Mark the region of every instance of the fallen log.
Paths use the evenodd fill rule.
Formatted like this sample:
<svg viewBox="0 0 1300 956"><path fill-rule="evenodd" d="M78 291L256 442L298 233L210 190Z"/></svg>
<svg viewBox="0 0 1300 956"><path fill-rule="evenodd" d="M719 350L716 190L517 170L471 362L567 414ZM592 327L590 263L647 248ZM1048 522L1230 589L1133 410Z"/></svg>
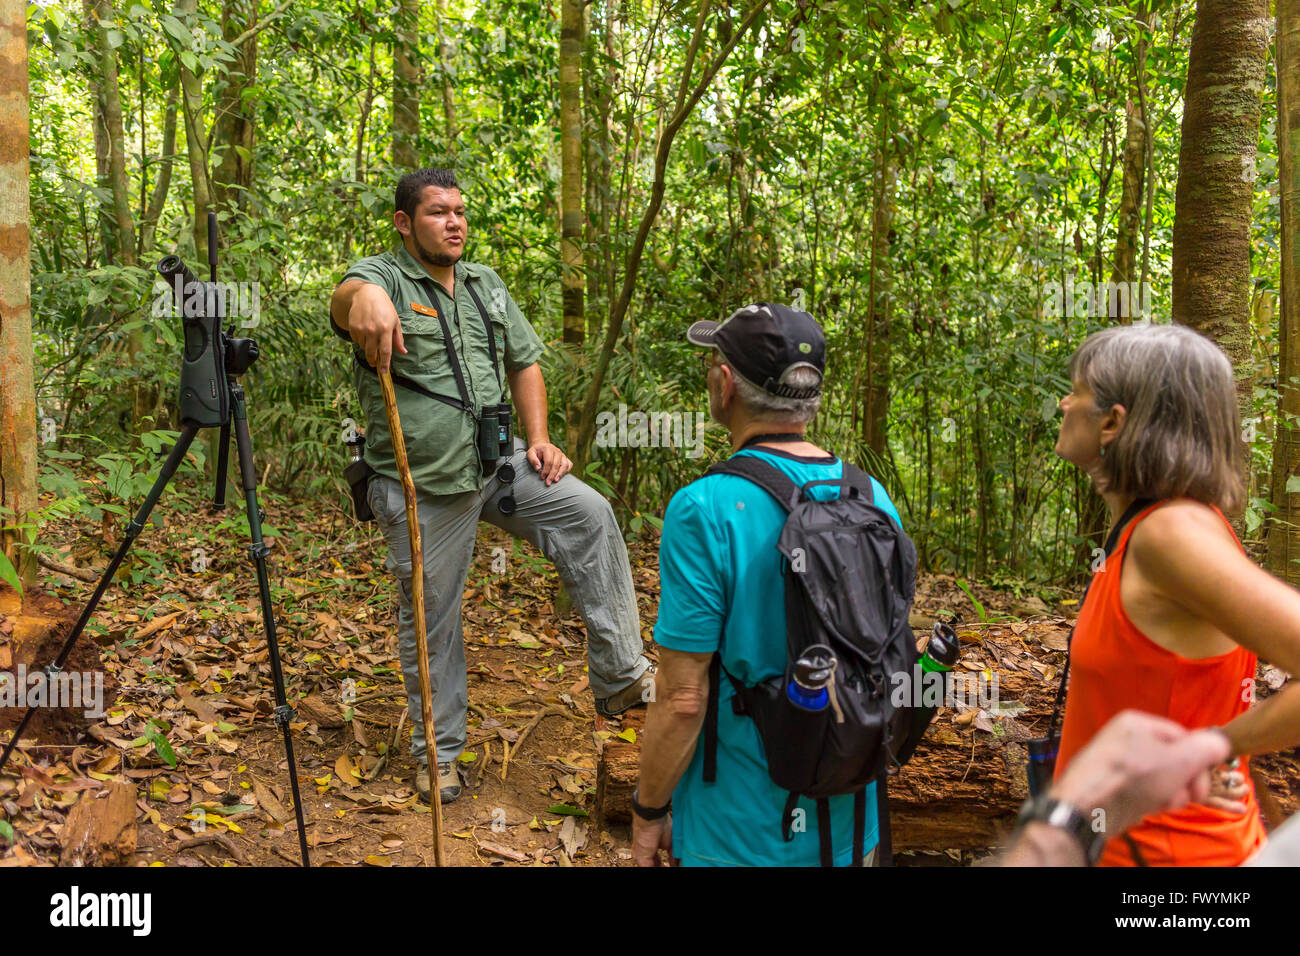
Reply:
<svg viewBox="0 0 1300 956"><path fill-rule="evenodd" d="M940 709L926 737L905 769L890 779L889 792L893 843L896 850L923 849L985 850L1002 844L1028 791L1024 765L1024 740L1044 732L1055 688L1056 661L1063 656L1046 648L1040 639L1023 640L1008 630L983 629L978 640L968 634L962 663L954 673L961 692L952 699L960 705ZM641 744L612 739L605 741L598 758L594 817L599 828L631 821L631 794L637 780ZM1038 636L1054 643L1059 622L1033 624ZM997 675L997 685L989 685L994 671Z"/></svg>
<svg viewBox="0 0 1300 956"><path fill-rule="evenodd" d="M636 785L640 755L640 741L634 744L620 741L605 744L598 759L595 804L595 821L598 829L605 829L609 824L630 822L632 815L631 797Z"/></svg>
<svg viewBox="0 0 1300 956"><path fill-rule="evenodd" d="M988 850L1005 844L1022 801L1028 796L1025 740L1046 735L1069 623L1057 618L1004 625L964 625L959 628L963 656L953 673L955 691L948 698L951 705L940 709L911 761L889 781L891 835L895 850ZM631 822L630 796L637 779L641 745L613 739L605 742L598 758L594 817L599 827ZM1256 783L1269 823L1295 812L1300 794L1300 763L1295 752L1281 752L1255 758ZM1266 697L1270 690L1261 686L1257 692Z"/></svg>
<svg viewBox="0 0 1300 956"><path fill-rule="evenodd" d="M60 866L127 866L135 851L137 838L136 815L136 787L124 782L114 780L101 789L86 791L70 813L60 833L61 856Z"/></svg>

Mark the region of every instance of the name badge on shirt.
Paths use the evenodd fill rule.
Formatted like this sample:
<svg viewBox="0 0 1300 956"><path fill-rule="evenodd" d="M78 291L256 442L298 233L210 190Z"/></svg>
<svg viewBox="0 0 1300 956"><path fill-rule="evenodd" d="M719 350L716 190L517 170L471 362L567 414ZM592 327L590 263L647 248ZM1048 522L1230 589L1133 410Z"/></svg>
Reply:
<svg viewBox="0 0 1300 956"><path fill-rule="evenodd" d="M418 303L412 302L410 304L411 309L417 313L437 318L439 314L436 309Z"/></svg>

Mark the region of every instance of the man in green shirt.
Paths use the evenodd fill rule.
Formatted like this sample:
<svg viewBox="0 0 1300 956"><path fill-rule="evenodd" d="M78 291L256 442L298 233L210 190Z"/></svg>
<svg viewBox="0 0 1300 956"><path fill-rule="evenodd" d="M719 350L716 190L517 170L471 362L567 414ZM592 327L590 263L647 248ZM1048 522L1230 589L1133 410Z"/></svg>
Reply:
<svg viewBox="0 0 1300 956"><path fill-rule="evenodd" d="M450 170L424 169L403 176L396 189L394 223L402 241L392 251L360 260L346 274L330 300L334 332L354 344L354 378L367 423L365 459L376 473L368 485L368 501L389 546L387 566L400 582L399 645L413 734L411 751L422 766L415 785L423 796L431 790L420 704L412 596L412 568L404 501L376 370L392 371L411 472L416 487L424 562L425 613L437 740L438 786L443 803L457 798L461 788L454 764L466 741L467 687L460 604L480 518L534 543L553 561L587 626L589 678L599 714L613 716L648 700L653 675L642 651L639 617L625 544L607 500L569 473L573 464L548 438L546 389L538 361L544 346L493 269L461 260L468 229L460 188ZM507 382L528 445L516 440L514 453L485 476L477 442L481 410L504 402Z"/></svg>

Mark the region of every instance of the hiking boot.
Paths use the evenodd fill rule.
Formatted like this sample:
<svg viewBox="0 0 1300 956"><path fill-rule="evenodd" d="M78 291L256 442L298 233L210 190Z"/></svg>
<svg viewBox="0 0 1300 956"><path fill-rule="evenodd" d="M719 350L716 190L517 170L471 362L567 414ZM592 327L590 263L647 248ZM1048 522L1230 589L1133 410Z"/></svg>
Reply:
<svg viewBox="0 0 1300 956"><path fill-rule="evenodd" d="M440 802L446 804L456 800L461 794L461 784L458 772L454 762L438 763L438 779ZM415 787L421 799L428 799L430 795L430 773L426 762L418 771L415 781Z"/></svg>
<svg viewBox="0 0 1300 956"><path fill-rule="evenodd" d="M654 684L656 669L652 664L643 674L621 690L606 698L596 698L595 703L596 713L605 718L616 717L637 706L645 706L653 697Z"/></svg>

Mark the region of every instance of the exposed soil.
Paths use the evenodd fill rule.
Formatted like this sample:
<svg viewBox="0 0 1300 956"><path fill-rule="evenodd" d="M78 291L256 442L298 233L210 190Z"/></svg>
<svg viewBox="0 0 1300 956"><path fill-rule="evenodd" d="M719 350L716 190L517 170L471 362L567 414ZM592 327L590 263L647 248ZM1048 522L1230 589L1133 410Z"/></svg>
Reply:
<svg viewBox="0 0 1300 956"><path fill-rule="evenodd" d="M155 569L138 583L111 587L69 666L108 674L108 713L89 724L43 712L0 777L0 818L15 830L12 842L0 835L0 865L55 864L68 810L84 791L121 778L139 786L136 865L290 865L299 860L282 737L273 722L268 652L253 577L240 541L225 531L221 548L195 530L202 522L186 515L149 528L135 547L150 549L134 567ZM463 602L471 706L461 799L444 807L446 858L453 865L630 865L627 827L618 823L599 833L592 819L599 749L607 739L634 739L641 717L606 722L596 717L586 675L584 628L575 611L557 615L555 573L534 549L482 524ZM416 799L395 640L395 592L378 535L334 511L264 501L270 522L296 531L272 541L273 594L289 698L296 710L292 731L314 865L427 865L432 863L430 814ZM1074 602L1068 595L1055 605L974 586L980 609L952 577L926 576L920 584L912 622L921 635L935 616L960 615L964 674L972 676L971 706L940 710L927 742L894 785L896 842L903 863L960 864L978 860L1001 841L1024 794L1021 740L1044 729ZM52 573L32 608L57 622L40 641L15 644L0 627L0 656L12 647L12 663L49 660L93 585ZM648 654L658 598L657 542L648 539L630 548ZM1291 753L1258 761L1280 814L1294 812L1300 795L1300 764ZM84 528L63 529L72 559L102 569L111 540L87 548ZM998 673L998 708L980 707L975 687L983 671ZM1281 676L1261 665L1261 694ZM197 542L213 556L192 562ZM15 719L0 709L0 728Z"/></svg>
<svg viewBox="0 0 1300 956"><path fill-rule="evenodd" d="M36 680L49 680L40 672L54 662L77 619L80 609L65 606L62 601L37 589L29 589L21 596L7 585L0 584L0 671L10 680L13 694L34 691ZM69 743L85 732L90 723L84 706L58 707L42 706L34 710L24 735L52 742ZM75 696L81 700L80 681L82 676L96 671L103 676L102 699L105 707L116 698L117 684L100 666L98 648L92 640L75 643L61 670L68 681L76 674ZM24 714L25 707L0 706L0 739L6 742ZM69 693L75 688L69 682L67 691L60 691L57 684L46 684L50 700L57 693ZM93 688L87 685L88 699Z"/></svg>

